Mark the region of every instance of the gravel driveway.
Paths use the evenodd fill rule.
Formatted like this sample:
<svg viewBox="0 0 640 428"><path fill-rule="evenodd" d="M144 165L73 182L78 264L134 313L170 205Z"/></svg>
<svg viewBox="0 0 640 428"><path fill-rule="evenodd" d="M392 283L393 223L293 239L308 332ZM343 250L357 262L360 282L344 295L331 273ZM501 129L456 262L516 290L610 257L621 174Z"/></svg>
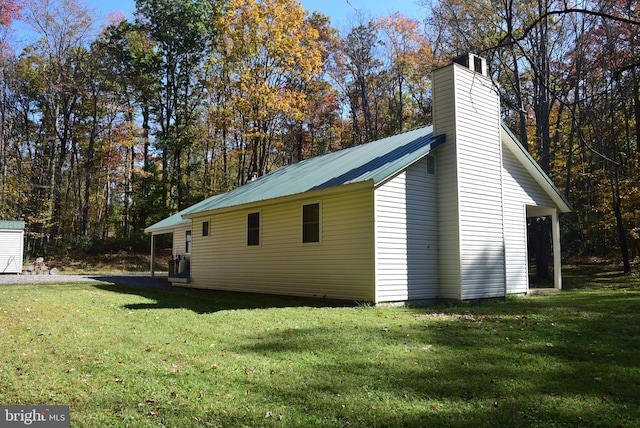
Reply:
<svg viewBox="0 0 640 428"><path fill-rule="evenodd" d="M170 287L168 282L166 276L151 277L146 273L134 274L99 274L77 275L27 275L5 274L0 274L0 285L8 284L60 283L65 282L104 282L149 287L161 288Z"/></svg>

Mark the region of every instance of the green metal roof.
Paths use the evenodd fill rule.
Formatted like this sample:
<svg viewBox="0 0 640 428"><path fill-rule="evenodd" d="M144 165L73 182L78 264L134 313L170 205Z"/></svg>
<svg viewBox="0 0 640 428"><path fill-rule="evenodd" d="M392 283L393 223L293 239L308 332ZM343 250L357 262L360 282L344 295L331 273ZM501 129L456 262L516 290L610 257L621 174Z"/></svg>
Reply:
<svg viewBox="0 0 640 428"><path fill-rule="evenodd" d="M201 204L207 201L208 199L202 201L168 217L144 229L146 233L158 232L157 233L167 232L167 233L177 226L188 224L192 224L190 219L185 219L181 216L188 211L197 208Z"/></svg>
<svg viewBox="0 0 640 428"><path fill-rule="evenodd" d="M191 220L182 218L183 210L156 223L144 229L146 233L159 232L165 229L171 229L182 224L190 224Z"/></svg>
<svg viewBox="0 0 640 428"><path fill-rule="evenodd" d="M304 193L310 191L372 180L375 186L394 176L444 142L444 136L434 137L432 125L347 149L315 157L293 164L282 167L274 171L229 192L213 196L198 203L145 229L147 233L188 223L182 216Z"/></svg>
<svg viewBox="0 0 640 428"><path fill-rule="evenodd" d="M191 214L293 195L320 189L372 180L375 186L393 176L424 156L444 141L444 137L434 138L431 127L426 127L373 142L312 158L280 168L241 187L226 193L214 196L186 210L185 214Z"/></svg>
<svg viewBox="0 0 640 428"><path fill-rule="evenodd" d="M12 220L0 220L0 229L22 230L25 228L25 223L24 221Z"/></svg>

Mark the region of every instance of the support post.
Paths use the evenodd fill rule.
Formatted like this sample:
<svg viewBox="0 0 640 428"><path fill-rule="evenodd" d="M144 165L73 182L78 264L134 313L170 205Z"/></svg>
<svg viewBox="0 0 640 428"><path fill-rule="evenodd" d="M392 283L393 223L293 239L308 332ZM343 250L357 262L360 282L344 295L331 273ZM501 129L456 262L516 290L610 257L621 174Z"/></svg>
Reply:
<svg viewBox="0 0 640 428"><path fill-rule="evenodd" d="M156 235L152 233L151 238L150 260L150 273L151 277L155 277L155 241Z"/></svg>
<svg viewBox="0 0 640 428"><path fill-rule="evenodd" d="M561 261L560 233L559 213L555 209L552 215L552 235L553 249L554 271L554 289L561 290L562 288Z"/></svg>

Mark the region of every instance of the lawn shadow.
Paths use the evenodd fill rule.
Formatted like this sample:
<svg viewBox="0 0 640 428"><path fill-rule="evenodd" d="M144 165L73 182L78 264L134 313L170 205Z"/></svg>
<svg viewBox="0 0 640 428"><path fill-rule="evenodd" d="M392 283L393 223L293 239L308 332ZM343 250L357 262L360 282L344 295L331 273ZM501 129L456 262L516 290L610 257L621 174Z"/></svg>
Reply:
<svg viewBox="0 0 640 428"><path fill-rule="evenodd" d="M623 290L640 290L640 284L637 269L632 273L624 273L622 266L610 263L593 263L589 264L569 265L563 266L563 289L567 290L598 289Z"/></svg>
<svg viewBox="0 0 640 428"><path fill-rule="evenodd" d="M228 310L281 308L290 307L346 307L355 306L356 302L329 299L237 292L192 288L183 288L170 286L166 278L153 278L146 276L110 275L97 275L90 278L100 282L92 285L96 288L122 294L139 296L154 301L147 303L131 303L123 306L128 310L174 309L187 309L199 314L211 313Z"/></svg>
<svg viewBox="0 0 640 428"><path fill-rule="evenodd" d="M569 293L552 297L514 300L510 302L472 306L447 306L413 310L416 323L404 323L381 329L373 313L363 313L361 317L370 317L373 323L363 323L356 329L349 323L275 331L266 336L262 333L248 337L237 345L238 352L257 356L280 355L306 362L290 375L305 381L278 384L256 376L248 390L267 390L276 402L320 412L330 409L348 415L337 405L358 408L359 421L350 420L357 426L548 426L553 423L564 426L586 426L581 419L599 422L596 426L623 426L630 413L626 411L637 399L636 387L640 381L636 375L638 340L636 333L639 293L607 296ZM395 423L378 419L386 402L400 403L410 401L415 411L396 415ZM591 403L585 408L559 404L565 397ZM606 416L612 402L621 403ZM336 358L342 352L349 357ZM314 374L326 373L322 378Z"/></svg>

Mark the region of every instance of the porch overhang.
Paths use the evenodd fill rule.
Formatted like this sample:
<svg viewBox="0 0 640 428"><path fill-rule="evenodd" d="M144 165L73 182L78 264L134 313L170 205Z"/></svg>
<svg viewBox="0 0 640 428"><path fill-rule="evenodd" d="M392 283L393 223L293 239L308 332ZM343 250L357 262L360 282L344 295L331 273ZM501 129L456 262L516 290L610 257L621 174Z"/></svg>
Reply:
<svg viewBox="0 0 640 428"><path fill-rule="evenodd" d="M526 214L527 218L540 217L551 217L552 238L553 270L554 275L553 282L555 290L562 290L561 257L560 232L560 222L559 218L560 210L556 208L526 205Z"/></svg>

